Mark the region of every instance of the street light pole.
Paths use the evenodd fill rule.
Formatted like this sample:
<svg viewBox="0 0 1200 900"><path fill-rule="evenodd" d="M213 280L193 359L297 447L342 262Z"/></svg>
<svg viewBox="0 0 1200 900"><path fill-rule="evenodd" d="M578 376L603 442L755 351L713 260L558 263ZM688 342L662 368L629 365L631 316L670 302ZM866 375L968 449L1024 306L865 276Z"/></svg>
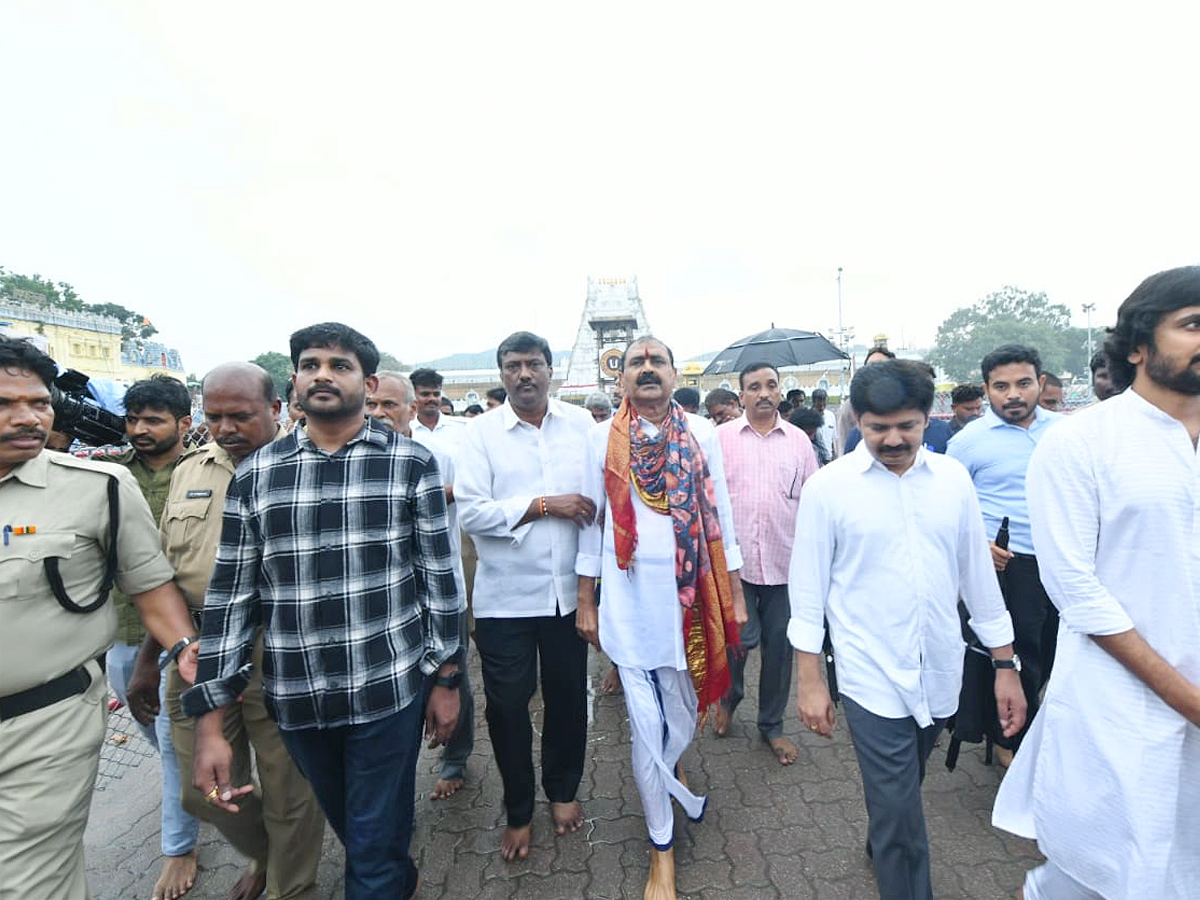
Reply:
<svg viewBox="0 0 1200 900"><path fill-rule="evenodd" d="M1091 370L1091 361L1094 354L1093 345L1092 314L1095 308L1095 302L1082 304L1082 309L1087 315L1087 330L1088 352L1089 378L1089 386L1094 387L1093 374Z"/></svg>

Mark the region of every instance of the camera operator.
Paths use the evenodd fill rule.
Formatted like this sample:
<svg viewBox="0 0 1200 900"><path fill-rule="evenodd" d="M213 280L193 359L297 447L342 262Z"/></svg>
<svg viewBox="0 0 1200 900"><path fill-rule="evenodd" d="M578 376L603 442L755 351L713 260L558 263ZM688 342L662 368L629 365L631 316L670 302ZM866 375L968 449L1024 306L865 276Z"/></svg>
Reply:
<svg viewBox="0 0 1200 900"><path fill-rule="evenodd" d="M56 374L55 362L28 342L0 337L0 619L0 810L0 896L19 896L28 900L83 900L86 896L83 838L106 725L106 685L97 659L113 644L118 618L108 595L113 584L132 596L148 629L193 676L197 651L192 621L172 579L173 573L161 550L157 528L135 480L124 467L78 459L43 449L54 419L50 388Z"/></svg>

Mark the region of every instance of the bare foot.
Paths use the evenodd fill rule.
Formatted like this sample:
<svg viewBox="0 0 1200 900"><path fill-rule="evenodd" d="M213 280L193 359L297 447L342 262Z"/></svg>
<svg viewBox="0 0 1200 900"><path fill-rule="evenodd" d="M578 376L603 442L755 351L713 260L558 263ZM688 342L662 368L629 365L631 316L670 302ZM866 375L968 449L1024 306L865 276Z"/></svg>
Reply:
<svg viewBox="0 0 1200 900"><path fill-rule="evenodd" d="M584 823L584 816L581 804L577 800L567 803L551 803L551 809L556 834L563 835L569 832L576 832Z"/></svg>
<svg viewBox="0 0 1200 900"><path fill-rule="evenodd" d="M781 765L786 766L793 764L796 760L798 756L798 751L795 745L790 741L782 736L777 738L772 738L767 741Z"/></svg>
<svg viewBox="0 0 1200 900"><path fill-rule="evenodd" d="M506 826L502 835L501 853L504 860L510 862L514 860L527 858L529 853L532 824L521 827Z"/></svg>
<svg viewBox="0 0 1200 900"><path fill-rule="evenodd" d="M193 887L197 874L197 855L195 849L189 853L179 856L168 856L164 858L163 866L152 895L153 900L176 900L184 895Z"/></svg>
<svg viewBox="0 0 1200 900"><path fill-rule="evenodd" d="M266 868L259 869L256 865L252 864L231 888L227 900L254 900L262 894L266 885Z"/></svg>
<svg viewBox="0 0 1200 900"><path fill-rule="evenodd" d="M662 851L652 847L650 851L650 866L648 876L643 895L644 900L677 900L675 885L675 872L673 852L673 848Z"/></svg>
<svg viewBox="0 0 1200 900"><path fill-rule="evenodd" d="M722 702L718 702L714 719L714 732L717 737L722 737L726 736L730 722L730 716L729 712Z"/></svg>
<svg viewBox="0 0 1200 900"><path fill-rule="evenodd" d="M994 749L995 758L1001 767L1006 769L1010 767L1015 753L1011 750L997 745Z"/></svg>
<svg viewBox="0 0 1200 900"><path fill-rule="evenodd" d="M600 688L601 692L607 695L618 695L623 693L623 689L619 673L618 666L612 665L602 681Z"/></svg>
<svg viewBox="0 0 1200 900"><path fill-rule="evenodd" d="M687 779L686 774L681 761L676 764L674 771L676 778L684 787L690 791L690 785Z"/></svg>
<svg viewBox="0 0 1200 900"><path fill-rule="evenodd" d="M464 785L464 780L461 776L457 778L439 778L436 783L428 799L435 801L448 798L459 791Z"/></svg>

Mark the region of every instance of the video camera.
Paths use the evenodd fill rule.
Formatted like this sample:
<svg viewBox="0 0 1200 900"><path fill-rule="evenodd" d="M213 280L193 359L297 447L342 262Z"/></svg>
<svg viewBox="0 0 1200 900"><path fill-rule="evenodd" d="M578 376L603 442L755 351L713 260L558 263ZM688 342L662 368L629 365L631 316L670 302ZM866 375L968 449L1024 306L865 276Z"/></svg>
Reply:
<svg viewBox="0 0 1200 900"><path fill-rule="evenodd" d="M119 445L126 441L125 420L123 416L111 412L101 406L88 390L89 376L77 370L67 369L55 379L50 388L52 406L55 416L54 428L92 446Z"/></svg>

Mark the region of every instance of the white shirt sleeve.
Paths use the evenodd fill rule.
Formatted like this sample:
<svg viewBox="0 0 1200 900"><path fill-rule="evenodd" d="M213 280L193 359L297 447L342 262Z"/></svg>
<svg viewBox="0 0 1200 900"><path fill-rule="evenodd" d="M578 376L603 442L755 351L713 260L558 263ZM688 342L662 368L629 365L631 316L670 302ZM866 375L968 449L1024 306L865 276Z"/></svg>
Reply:
<svg viewBox="0 0 1200 900"><path fill-rule="evenodd" d="M466 436L461 446L454 485L454 494L458 509L460 526L470 534L493 537L506 537L519 544L531 528L532 522L516 527L536 495L526 493L497 500L491 495L495 474L485 446L483 427L468 427Z"/></svg>
<svg viewBox="0 0 1200 900"><path fill-rule="evenodd" d="M824 617L836 545L833 512L823 503L818 480L803 490L797 514L793 547L789 568L788 589L791 611L787 634L790 643L798 650L811 653L820 653L825 635Z"/></svg>
<svg viewBox="0 0 1200 900"><path fill-rule="evenodd" d="M710 477L713 483L718 515L722 532L722 542L729 572L739 571L743 565L743 558L737 540L731 502L725 476L721 446L715 428L705 422L708 427L700 442L707 461Z"/></svg>
<svg viewBox="0 0 1200 900"><path fill-rule="evenodd" d="M964 500L958 542L959 591L970 614L970 626L985 647L992 648L1004 646L1013 642L1014 634L1012 623L1001 593L976 493L964 468L963 474L966 484L963 493Z"/></svg>
<svg viewBox="0 0 1200 900"><path fill-rule="evenodd" d="M604 529L603 525L606 508L606 493L604 481L604 454L597 450L606 448L609 428L599 425L588 436L581 493L592 500L596 508L596 516L593 522L580 532L575 574L586 577L600 577L602 570L602 546Z"/></svg>

